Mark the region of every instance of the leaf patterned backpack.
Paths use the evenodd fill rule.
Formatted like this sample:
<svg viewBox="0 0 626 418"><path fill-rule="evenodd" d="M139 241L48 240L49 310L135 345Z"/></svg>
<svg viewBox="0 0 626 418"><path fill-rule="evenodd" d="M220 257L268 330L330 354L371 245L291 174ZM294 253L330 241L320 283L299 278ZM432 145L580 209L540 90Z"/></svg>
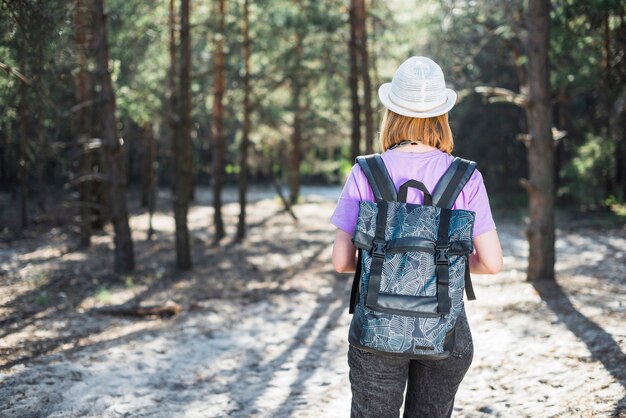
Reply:
<svg viewBox="0 0 626 418"><path fill-rule="evenodd" d="M454 346L454 336L456 320L463 310L463 292L465 288L469 300L475 299L469 272L469 256L473 251L472 237L475 213L467 210L451 209L458 195L476 168L476 163L457 157L440 179L432 195L421 181L410 180L401 185L397 193L394 185L379 154L357 157L357 162L367 178L377 202L360 201L356 227L352 240L358 251L357 269L352 288L349 313L353 314L349 332L349 342L360 349L381 354L417 359L442 359L449 356ZM406 203L408 188L416 188L424 194L424 205Z"/></svg>

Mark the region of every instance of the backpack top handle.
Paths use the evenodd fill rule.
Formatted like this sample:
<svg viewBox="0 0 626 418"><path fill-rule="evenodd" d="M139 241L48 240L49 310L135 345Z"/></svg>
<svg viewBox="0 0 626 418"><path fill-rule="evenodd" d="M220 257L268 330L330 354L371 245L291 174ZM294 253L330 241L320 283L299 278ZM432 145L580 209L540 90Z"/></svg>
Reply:
<svg viewBox="0 0 626 418"><path fill-rule="evenodd" d="M399 190L398 197L399 202L406 202L408 190L409 187L415 188L421 191L424 195L424 205L432 206L433 202L433 198L427 188L424 184L416 180L409 180L401 185Z"/></svg>

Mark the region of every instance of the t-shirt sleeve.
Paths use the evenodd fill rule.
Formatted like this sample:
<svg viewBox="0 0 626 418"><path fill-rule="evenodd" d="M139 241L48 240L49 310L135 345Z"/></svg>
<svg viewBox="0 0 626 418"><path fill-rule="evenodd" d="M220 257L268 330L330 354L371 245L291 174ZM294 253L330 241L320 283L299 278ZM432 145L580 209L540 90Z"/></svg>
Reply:
<svg viewBox="0 0 626 418"><path fill-rule="evenodd" d="M493 219L488 197L482 175L477 169L468 182L467 210L475 212L475 219L473 235L475 237L495 229L497 228Z"/></svg>
<svg viewBox="0 0 626 418"><path fill-rule="evenodd" d="M359 201L363 200L364 193L362 193L359 187L359 181L362 174L359 166L356 163L352 168L350 173L346 181L335 209L330 219L330 223L341 229L351 235L353 235L357 220L359 207Z"/></svg>

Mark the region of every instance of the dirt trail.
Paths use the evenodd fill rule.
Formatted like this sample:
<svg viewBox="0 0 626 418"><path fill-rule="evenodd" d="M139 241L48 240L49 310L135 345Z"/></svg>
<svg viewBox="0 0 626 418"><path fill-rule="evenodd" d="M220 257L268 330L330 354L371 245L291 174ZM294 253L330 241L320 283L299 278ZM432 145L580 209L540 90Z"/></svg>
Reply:
<svg viewBox="0 0 626 418"><path fill-rule="evenodd" d="M251 417L348 417L350 394L346 363L347 305L351 276L334 273L329 262L334 229L328 222L337 189L305 189L305 202L294 209L301 220L296 225L273 198L253 202L249 240L243 244L212 248L206 226L211 217L207 193L197 193L198 204L190 212L195 264L193 272L179 274L173 270L173 220L165 213L156 214L157 240L145 243L146 217L136 209L132 220L139 270L132 278L111 275L110 235L97 236L90 252L69 251L67 236L62 228L0 246L0 325L0 417ZM457 397L455 417L557 417L626 416L626 227L576 228L569 224L558 232L558 274L561 287L533 286L524 281L526 244L520 225L502 218L497 224L506 255L504 272L494 277L474 277L478 301L466 304L475 342L475 358ZM158 303L173 299L184 307L183 313L172 319L127 319L94 313L93 307L130 301ZM237 205L226 204L227 225L236 225Z"/></svg>

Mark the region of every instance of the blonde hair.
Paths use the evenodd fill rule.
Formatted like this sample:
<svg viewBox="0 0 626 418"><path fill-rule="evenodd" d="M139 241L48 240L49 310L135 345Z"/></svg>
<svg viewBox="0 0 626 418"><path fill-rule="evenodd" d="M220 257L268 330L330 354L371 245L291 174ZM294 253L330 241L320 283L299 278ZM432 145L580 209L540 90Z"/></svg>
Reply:
<svg viewBox="0 0 626 418"><path fill-rule="evenodd" d="M433 146L449 154L452 152L454 145L452 133L448 121L448 113L434 117L426 118L417 118L404 116L396 113L386 108L381 124L379 140L383 151L385 151L404 140L410 140L419 141L425 145Z"/></svg>

